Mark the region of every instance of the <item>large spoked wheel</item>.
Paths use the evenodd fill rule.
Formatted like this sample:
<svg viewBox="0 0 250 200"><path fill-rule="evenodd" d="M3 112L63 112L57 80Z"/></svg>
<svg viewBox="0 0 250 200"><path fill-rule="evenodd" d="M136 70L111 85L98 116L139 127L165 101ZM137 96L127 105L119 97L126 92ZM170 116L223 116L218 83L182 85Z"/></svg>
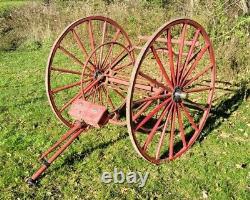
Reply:
<svg viewBox="0 0 250 200"><path fill-rule="evenodd" d="M208 36L203 27L196 22L188 19L179 19L170 22L164 25L156 31L145 45L137 59L131 77L127 100L127 124L131 140L138 153L145 159L153 163L158 164L164 161L172 160L180 156L187 151L201 133L210 111L215 85L215 59L212 45ZM150 131L143 135L143 127L147 127Z"/></svg>
<svg viewBox="0 0 250 200"><path fill-rule="evenodd" d="M100 16L93 16L84 18L77 21L68 26L58 38L55 42L51 50L48 61L46 75L46 86L49 102L54 113L65 125L72 127L73 121L68 114L68 110L73 101L82 97L81 85L85 84L86 85L91 84L98 74L96 70L104 63L99 63L105 59L111 64L110 58L111 59L115 53L113 48L110 48L110 52L104 52L104 50L99 51L101 54L94 53L97 47L108 42L117 42L127 49L132 49L132 45L125 31L114 21L108 18ZM87 60L88 69L83 72ZM134 56L132 51L130 54ZM109 53L108 56L104 53ZM90 55L92 55L90 60Z"/></svg>
<svg viewBox="0 0 250 200"><path fill-rule="evenodd" d="M97 47L90 55L86 61L84 67L82 75L81 85L82 97L86 100L95 104L101 105L105 106L108 110L110 114L110 122L115 124L124 125L126 124L125 117L125 107L129 81L128 82L128 78L131 74L134 63L134 59L132 55L130 50L123 45L119 43L115 42L107 42ZM89 73L94 73L90 81L85 75ZM94 66L91 64L96 58L98 65ZM124 115L122 118L122 112Z"/></svg>

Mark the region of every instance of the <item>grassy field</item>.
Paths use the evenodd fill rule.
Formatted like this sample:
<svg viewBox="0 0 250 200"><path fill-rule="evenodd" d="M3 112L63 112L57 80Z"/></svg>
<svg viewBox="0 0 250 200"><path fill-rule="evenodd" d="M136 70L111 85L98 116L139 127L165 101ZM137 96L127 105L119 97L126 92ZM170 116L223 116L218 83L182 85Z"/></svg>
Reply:
<svg viewBox="0 0 250 200"><path fill-rule="evenodd" d="M217 57L218 75L216 83L216 99L213 103L211 114L200 137L190 150L179 159L159 166L155 166L145 161L137 155L130 141L126 127L120 127L112 125L108 125L100 129L91 130L80 136L80 141L76 140L66 152L49 168L36 187L30 188L25 182L41 164L36 160L41 152L50 147L68 128L59 122L51 110L46 95L44 82L45 66L52 42L43 43L44 41L25 43L14 51L0 51L0 167L0 199L179 199L250 199L250 150L249 146L250 138L250 110L249 66L247 66L247 53L237 52L235 60L230 56L238 49L232 48L238 45L237 40L229 41L224 45L215 43L215 53ZM103 172L113 172L115 168L124 172L137 171L142 173L149 172L149 177L144 187L140 188L137 184L117 184L111 183L105 184L100 181ZM126 5L122 11L130 17L125 24L126 15L121 21L132 36L140 30L142 25L137 29L136 25L145 21L142 16L148 16L146 12L142 14L132 9L132 14L126 11ZM14 6L21 6L26 1L0 1L0 15ZM245 65L233 72L228 64L232 60L236 62L240 59ZM242 29L236 29L235 37L239 35L241 40L239 44L247 44ZM143 25L150 27L145 32L152 32L153 27L162 21L162 17L154 24L152 20ZM224 55L222 47L226 49L230 49L229 53ZM110 10L115 10L117 5L111 6ZM119 17L119 13L114 13L114 18ZM158 9L160 17L163 9ZM150 16L154 16L154 11L150 11Z"/></svg>
<svg viewBox="0 0 250 200"><path fill-rule="evenodd" d="M49 147L67 128L60 124L52 113L47 102L44 86L44 72L48 49L36 51L0 52L0 77L0 86L1 90L0 99L0 131L0 158L1 162L0 171L1 176L0 181L1 198L5 199L44 198L88 199L135 198L142 199L146 198L193 199L207 198L214 199L247 199L249 195L249 159L250 107L249 100L244 100L246 95L244 86L231 86L234 91L229 92L214 105L213 113L209 119L202 136L189 152L176 161L159 166L153 166L138 157L131 144L125 127L119 127L111 125L101 129L92 131L85 135L81 136L80 140L75 142L69 150L52 166L41 180L37 188L29 188L25 181L39 165L36 160L40 152ZM139 188L137 184L101 184L101 176L104 171L112 172L115 167L125 172L132 171L149 172L149 177L145 187Z"/></svg>

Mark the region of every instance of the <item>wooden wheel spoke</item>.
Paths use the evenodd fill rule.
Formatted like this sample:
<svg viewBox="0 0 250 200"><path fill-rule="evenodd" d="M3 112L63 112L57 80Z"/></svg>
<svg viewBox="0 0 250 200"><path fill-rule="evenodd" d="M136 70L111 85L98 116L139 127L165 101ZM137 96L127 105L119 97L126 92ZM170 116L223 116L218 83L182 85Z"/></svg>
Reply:
<svg viewBox="0 0 250 200"><path fill-rule="evenodd" d="M213 65L211 64L208 66L196 75L190 80L188 82L184 83L184 87L189 85L193 82L200 78L201 77L207 72L208 72L208 70L212 69Z"/></svg>
<svg viewBox="0 0 250 200"><path fill-rule="evenodd" d="M159 105L152 110L151 111L138 125L135 130L137 130L142 127L145 123L149 121L149 119L150 119L156 114L160 111L160 109L168 103L169 103L171 99L169 98L167 99Z"/></svg>
<svg viewBox="0 0 250 200"><path fill-rule="evenodd" d="M108 51L105 57L103 62L101 63L102 69L104 65L105 67L106 65L106 63L112 51L113 47L113 43L111 43ZM112 40L112 42L116 42L116 41L118 38L121 32L120 29L117 29L117 30Z"/></svg>
<svg viewBox="0 0 250 200"><path fill-rule="evenodd" d="M126 99L127 87L129 85L125 84L127 85L123 84L125 85L120 84L122 85L116 84L110 86L113 86L111 87L112 89L114 85L114 89L116 89L123 94L123 95Z"/></svg>
<svg viewBox="0 0 250 200"><path fill-rule="evenodd" d="M185 107L183 103L180 104L184 112L184 113L186 116L193 129L196 131L198 131L198 128L194 121L194 120L187 108Z"/></svg>
<svg viewBox="0 0 250 200"><path fill-rule="evenodd" d="M83 72L77 71L66 69L61 68L51 67L51 70L65 73L74 74L78 75L82 75L82 73Z"/></svg>
<svg viewBox="0 0 250 200"><path fill-rule="evenodd" d="M145 105L133 116L133 120L136 120L147 108L151 105L153 101L158 99L158 94L159 96L160 92L157 92L154 96L150 97L148 97L152 99L146 102L145 100ZM136 104L136 102L133 102L133 104Z"/></svg>
<svg viewBox="0 0 250 200"><path fill-rule="evenodd" d="M153 54L155 58L160 69L160 71L165 79L166 82L169 88L170 87L173 91L173 86L169 78L163 65L154 47L152 46L150 47Z"/></svg>
<svg viewBox="0 0 250 200"><path fill-rule="evenodd" d="M191 59L190 59L192 55L196 44L199 36L200 34L200 29L196 30L196 32L194 38L193 38L191 46L190 46L188 54L186 58L185 63L181 71L180 78L181 80L182 78L183 72L185 72L185 70L188 65L191 61Z"/></svg>
<svg viewBox="0 0 250 200"><path fill-rule="evenodd" d="M110 45L109 50L106 54L103 61L100 65L101 70L102 69L106 68L109 64L108 62L107 64L110 55L113 48L113 43L108 44Z"/></svg>
<svg viewBox="0 0 250 200"><path fill-rule="evenodd" d="M86 86L86 87L81 89L83 94L88 94L86 93L90 92L91 89L96 86L96 83L97 85L99 81L97 80L93 80L93 81Z"/></svg>
<svg viewBox="0 0 250 200"><path fill-rule="evenodd" d="M105 86L104 85L101 87L103 94L103 105L106 105L107 101L106 94ZM104 100L105 98L105 102Z"/></svg>
<svg viewBox="0 0 250 200"><path fill-rule="evenodd" d="M175 86L176 82L175 73L174 67L173 54L172 44L171 33L170 29L168 29L167 34L167 45L168 53L170 68L172 80Z"/></svg>
<svg viewBox="0 0 250 200"><path fill-rule="evenodd" d="M90 45L93 52L95 48L95 42L93 32L92 20L91 22L89 19L88 24L88 31L89 33ZM97 56L95 51L94 56L96 66L98 64L97 61Z"/></svg>
<svg viewBox="0 0 250 200"><path fill-rule="evenodd" d="M192 41L192 43L189 50L188 54L185 61L185 66L187 66L190 61L190 59L194 50L196 44L200 34L200 29L197 29L194 37Z"/></svg>
<svg viewBox="0 0 250 200"><path fill-rule="evenodd" d="M103 85L101 84L99 85L95 85L90 89L92 90L88 90L90 91L83 93L88 96L84 97L86 98L98 92L96 91Z"/></svg>
<svg viewBox="0 0 250 200"><path fill-rule="evenodd" d="M112 42L116 42L121 32L120 28L119 30L118 28L112 40Z"/></svg>
<svg viewBox="0 0 250 200"><path fill-rule="evenodd" d="M92 102L95 103L96 96L97 92L96 86L94 86L93 89L93 95ZM91 95L90 93L89 96Z"/></svg>
<svg viewBox="0 0 250 200"><path fill-rule="evenodd" d="M187 24L183 24L181 36L179 44L179 50L178 57L177 66L176 73L177 81L177 85L179 82L180 74L179 74L180 72L179 71L181 67L182 63L182 58L184 45L186 32L187 28Z"/></svg>
<svg viewBox="0 0 250 200"><path fill-rule="evenodd" d="M146 151L149 144L152 140L159 126L166 114L172 104L173 103L169 103L163 110L159 118L155 124L151 131L147 137L147 138L143 146L143 150Z"/></svg>
<svg viewBox="0 0 250 200"><path fill-rule="evenodd" d="M176 105L174 105L172 114L171 123L170 137L169 142L169 160L172 160L173 159L174 151L174 139L175 125L175 121L176 109Z"/></svg>
<svg viewBox="0 0 250 200"><path fill-rule="evenodd" d="M82 83L86 83L94 79L92 78L88 78L90 79L87 79L83 81L82 82Z"/></svg>
<svg viewBox="0 0 250 200"><path fill-rule="evenodd" d="M117 59L127 50L125 49L123 49L118 55L117 57L116 55L116 58L112 60L111 58L111 63L109 63L105 66L103 66L104 70L104 72L107 68L107 66L108 66L112 67L112 65L114 69L114 64ZM113 48L113 44L111 44L112 46Z"/></svg>
<svg viewBox="0 0 250 200"><path fill-rule="evenodd" d="M95 103L95 99L97 99L100 103L100 99L101 100L99 95L100 95L99 91L103 85L104 84L99 84L101 85L97 85L93 86L89 92L89 93L85 98L89 97L93 95L93 103Z"/></svg>
<svg viewBox="0 0 250 200"><path fill-rule="evenodd" d="M169 88L168 88L163 84L159 82L155 79L152 78L148 75L140 71L139 74L139 75L148 81L152 84L157 86L161 88L167 89L169 92Z"/></svg>
<svg viewBox="0 0 250 200"><path fill-rule="evenodd" d="M150 102L146 102L142 108L133 116L133 121L135 121L146 109L150 106L153 101L148 101Z"/></svg>
<svg viewBox="0 0 250 200"><path fill-rule="evenodd" d="M105 38L107 29L107 21L105 21L103 25L103 31L101 44L103 45L104 43ZM103 46L101 46L100 52L100 56L99 61L101 66L103 54Z"/></svg>
<svg viewBox="0 0 250 200"><path fill-rule="evenodd" d="M134 113L139 110L149 102L138 103L134 102L136 103L133 103L132 108L134 111Z"/></svg>
<svg viewBox="0 0 250 200"><path fill-rule="evenodd" d="M90 88L90 90L88 92L89 94L85 96L83 96L85 100L88 100L89 102L90 98L90 94L93 94L94 92L94 87ZM84 95L85 95L85 94L84 93Z"/></svg>
<svg viewBox="0 0 250 200"><path fill-rule="evenodd" d="M130 47L128 46L125 47L127 48L123 48L123 50L117 55L119 56L115 56L117 57L111 62L110 67L112 69L115 71L119 70L132 64L133 64L133 61L128 64L118 67L120 68L115 68L118 64L119 66L119 63L125 59L129 54L130 53L126 50ZM120 56L125 52L126 52L121 58ZM104 72L107 68L107 66L105 66L105 69Z"/></svg>
<svg viewBox="0 0 250 200"><path fill-rule="evenodd" d="M162 100L163 99L171 96L171 94L165 94L163 95L158 95L150 97L146 97L135 101L132 103L137 104L147 102L153 100Z"/></svg>
<svg viewBox="0 0 250 200"><path fill-rule="evenodd" d="M55 94L61 91L72 88L76 86L79 86L81 83L81 81L77 81L79 82L75 82L61 87L59 87L55 89L51 90L52 94Z"/></svg>
<svg viewBox="0 0 250 200"><path fill-rule="evenodd" d="M110 67L112 69L116 68L114 67L116 66L122 61L126 58L129 53L128 52L119 59L113 62ZM123 53L125 50L124 48L124 50Z"/></svg>
<svg viewBox="0 0 250 200"><path fill-rule="evenodd" d="M185 133L183 124L183 120L182 117L181 112L178 106L177 107L177 114L179 126L180 134L184 149L185 147L186 149L187 143L185 137Z"/></svg>
<svg viewBox="0 0 250 200"><path fill-rule="evenodd" d="M109 90L107 86L107 90L104 88L106 94L106 98L108 103L112 108L114 111L115 109L115 107L109 95Z"/></svg>
<svg viewBox="0 0 250 200"><path fill-rule="evenodd" d="M194 60L196 59L199 54L200 54L202 49L201 49L195 53L190 56L192 56L189 60L187 64L187 66Z"/></svg>
<svg viewBox="0 0 250 200"><path fill-rule="evenodd" d="M65 104L64 104L60 110L61 113L71 104L77 99L81 97L82 95L81 91L72 98Z"/></svg>
<svg viewBox="0 0 250 200"><path fill-rule="evenodd" d="M156 153L156 159L159 159L160 155L161 148L163 144L164 139L166 134L166 130L169 124L170 120L173 110L174 103L173 105L172 103L171 107L168 112L166 116L166 120L162 131L160 139L158 145Z"/></svg>
<svg viewBox="0 0 250 200"><path fill-rule="evenodd" d="M78 36L77 32L73 29L72 28L73 37L80 49L83 54L83 56L84 54L86 59L87 59L89 55L88 54L86 49L82 43L79 36ZM89 62L92 66L95 70L95 65L89 60Z"/></svg>
<svg viewBox="0 0 250 200"><path fill-rule="evenodd" d="M133 65L134 62L132 61L127 64L125 64L121 66L115 68L114 71L116 71L116 72L121 70L132 65Z"/></svg>
<svg viewBox="0 0 250 200"><path fill-rule="evenodd" d="M101 95L100 90L102 86L102 85L98 88L97 89L97 93L98 103L101 103Z"/></svg>
<svg viewBox="0 0 250 200"><path fill-rule="evenodd" d="M73 37L76 42L78 45L83 54L84 56L85 54L86 60L88 58L88 54L80 39L78 35L74 29L72 29Z"/></svg>
<svg viewBox="0 0 250 200"><path fill-rule="evenodd" d="M202 57L205 53L209 47L208 43L206 46L201 49L201 50L197 55L197 57L193 64L191 66L188 70L183 77L181 81L181 85L185 80L196 67L197 66L199 61L200 61Z"/></svg>
<svg viewBox="0 0 250 200"><path fill-rule="evenodd" d="M118 91L120 90L116 88L112 88L118 95L124 99L127 98L122 94L123 90L122 92Z"/></svg>
<svg viewBox="0 0 250 200"><path fill-rule="evenodd" d="M76 63L82 67L86 66L83 64L85 63L83 63L70 52L63 47L61 46L57 47L66 55L69 57ZM93 72L92 69L91 69L87 66L85 67L91 72Z"/></svg>

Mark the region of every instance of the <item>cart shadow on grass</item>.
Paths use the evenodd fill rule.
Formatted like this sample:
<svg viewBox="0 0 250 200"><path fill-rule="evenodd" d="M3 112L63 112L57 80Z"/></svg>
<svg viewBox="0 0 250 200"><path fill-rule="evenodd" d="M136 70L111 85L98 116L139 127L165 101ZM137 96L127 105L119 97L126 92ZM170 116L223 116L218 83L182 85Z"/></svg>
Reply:
<svg viewBox="0 0 250 200"><path fill-rule="evenodd" d="M237 84L234 85L228 82L217 81L217 83L221 83L226 86L235 87L235 89L229 89L221 87L216 87L216 89L223 90L227 92L226 94L222 95L223 99L219 101L219 103L211 108L210 115L207 120L207 121L199 138L198 137L198 142L202 142L210 133L213 130L217 128L222 124L224 120L229 118L239 107L242 103L245 100L249 97L250 93L250 88L248 88L247 82L244 82Z"/></svg>
<svg viewBox="0 0 250 200"><path fill-rule="evenodd" d="M249 97L250 93L250 88L247 87L249 83L245 82L242 82L237 84L233 84L229 82L221 81L216 81L216 85L221 85L215 87L215 90L221 90L223 94L219 97L215 98L213 102L215 105L211 107L210 114L205 124L201 133L196 142L202 143L205 138L215 129L216 129L237 110L244 100L245 100ZM179 151L183 146L182 141L178 141L175 145L176 150ZM187 141L189 141L195 132L192 130L192 131L187 133L186 136ZM168 151L164 154L164 155L168 154Z"/></svg>
<svg viewBox="0 0 250 200"><path fill-rule="evenodd" d="M207 120L207 121L199 138L198 137L198 142L203 142L204 138L208 136L211 131L217 128L222 124L224 120L230 117L233 112L237 110L244 100L248 98L250 94L250 90L247 86L247 82L239 83L241 84L236 84L234 85L228 82L222 81L218 81L215 83L220 84L224 85L221 87L216 87L216 90L222 90L226 92L226 94L222 94L223 98L221 101L219 97L216 101L219 101L218 104L212 107L210 113L211 113ZM73 165L75 161L76 162L83 159L89 154L94 151L98 149L103 149L121 140L125 139L128 135L127 133L125 134L121 134L115 139L98 145L90 148L80 153L72 155L64 160L66 161L62 164L64 165ZM192 134L192 133L191 132L186 136L191 138ZM233 87L235 88L233 89L229 89ZM224 97L229 97L227 98Z"/></svg>
<svg viewBox="0 0 250 200"><path fill-rule="evenodd" d="M238 84L232 84L228 82L220 81L216 81L217 84L224 85L221 87L216 87L216 90L222 90L227 93L225 93L220 97L214 100L219 103L211 107L210 115L207 120L202 132L197 141L201 143L212 131L217 128L222 124L224 120L229 118L239 107L245 99L247 99L250 95L250 89L247 82L243 82ZM76 163L82 160L87 157L96 150L100 149L104 149L128 137L128 132L119 133L118 137L109 141L90 147L79 153L71 153L64 161L60 166L56 166L53 171L58 169L64 166L71 167ZM187 139L190 139L192 135L192 131L186 135ZM175 145L177 145L177 149L182 147L181 141ZM41 177L46 176L44 173ZM46 173L50 174L51 172Z"/></svg>
<svg viewBox="0 0 250 200"><path fill-rule="evenodd" d="M197 142L202 143L205 138L215 129L216 129L227 119L233 114L233 112L237 110L244 100L248 98L250 94L250 90L247 86L247 82L242 82L237 84L233 84L229 82L223 81L216 81L216 85L215 90L222 94L218 97L215 97L213 101L213 105L214 104L211 108L210 113L201 133L196 141ZM181 140L179 140L179 141L175 143L175 150L176 152L180 151L183 147L183 144ZM186 141L190 141L194 133L194 130L190 131L185 134ZM167 151L166 150L162 156L168 156L169 152ZM202 115L202 112L198 117L199 119ZM185 128L187 127L186 125Z"/></svg>

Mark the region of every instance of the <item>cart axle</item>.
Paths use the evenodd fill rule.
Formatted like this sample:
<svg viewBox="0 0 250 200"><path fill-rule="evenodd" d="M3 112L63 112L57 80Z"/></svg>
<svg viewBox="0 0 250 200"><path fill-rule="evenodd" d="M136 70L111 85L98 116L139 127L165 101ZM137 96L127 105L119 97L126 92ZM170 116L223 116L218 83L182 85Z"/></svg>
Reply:
<svg viewBox="0 0 250 200"><path fill-rule="evenodd" d="M187 97L187 93L183 92L181 88L180 87L176 87L174 90L173 95L173 100L177 103L181 102L182 99L186 99Z"/></svg>

